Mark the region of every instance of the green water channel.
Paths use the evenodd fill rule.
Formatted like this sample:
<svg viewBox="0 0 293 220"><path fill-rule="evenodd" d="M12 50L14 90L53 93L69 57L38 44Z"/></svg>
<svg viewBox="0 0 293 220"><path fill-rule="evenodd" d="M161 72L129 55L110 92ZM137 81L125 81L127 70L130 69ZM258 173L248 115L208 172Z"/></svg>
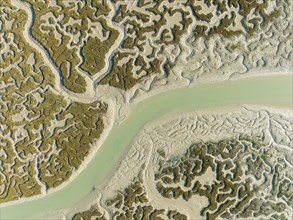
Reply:
<svg viewBox="0 0 293 220"><path fill-rule="evenodd" d="M42 213L59 209L70 207L77 203L93 190L95 186L101 183L112 170L131 141L139 130L147 123L165 116L201 109L227 106L227 105L250 104L292 107L293 93L293 80L292 75L285 75L283 76L271 76L252 78L207 85L202 85L174 90L159 94L138 103L133 106L127 119L112 130L104 143L87 167L68 185L64 188L43 198L23 203L0 208L0 219L6 220L10 219L14 220L28 218L31 216L36 216Z"/></svg>

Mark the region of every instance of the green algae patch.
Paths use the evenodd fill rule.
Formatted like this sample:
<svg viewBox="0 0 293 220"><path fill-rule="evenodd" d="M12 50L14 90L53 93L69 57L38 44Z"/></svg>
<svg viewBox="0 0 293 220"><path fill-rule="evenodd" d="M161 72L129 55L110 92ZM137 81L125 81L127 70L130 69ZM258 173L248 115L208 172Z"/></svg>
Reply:
<svg viewBox="0 0 293 220"><path fill-rule="evenodd" d="M89 210L82 212L80 212L74 215L72 219L73 220L85 220L92 219L107 220L107 218L99 211L98 207L92 206Z"/></svg>
<svg viewBox="0 0 293 220"><path fill-rule="evenodd" d="M275 175L283 175L276 184L281 186L286 180L281 181L285 176L273 168L272 159L263 157L264 152L270 151L269 143L264 142L261 138L240 137L239 139L224 140L217 142L205 142L193 144L182 157L178 159L174 165L170 165L166 160L155 175L155 179L158 192L166 199L176 199L181 197L188 202L195 195L207 198L209 202L208 206L204 207L200 212L202 216L208 219L225 218L251 218L262 215L267 216L275 212L277 208L270 206L261 198L257 197L265 188L270 187ZM284 212L286 205L283 203L279 203L278 214ZM266 198L271 196L269 192ZM253 205L257 202L258 206ZM265 176L265 182L262 182Z"/></svg>
<svg viewBox="0 0 293 220"><path fill-rule="evenodd" d="M3 59L0 60L0 82L2 86L0 92L1 96L0 101L1 112L0 123L1 127L0 142L0 158L2 166L0 173L0 203L7 202L38 195L47 190L58 186L65 182L80 166L100 136L104 128L102 117L106 114L108 105L99 101L87 104L72 101L64 97L56 91L55 76L50 70L39 53L27 42L22 33L28 17L25 11L19 10L11 5L8 0L0 3L0 12L3 16L0 21L4 24L1 33L0 41L9 49L2 54ZM82 80L75 79L75 86L82 84ZM7 22L12 22L9 29ZM71 77L75 78L73 71Z"/></svg>
<svg viewBox="0 0 293 220"><path fill-rule="evenodd" d="M34 15L34 22L32 28L32 35L48 52L54 64L61 71L64 86L69 90L76 93L85 93L87 84L85 78L85 74L81 71L80 67L90 75L94 75L102 69L107 61L106 55L118 37L118 32L108 26L106 21L103 17L108 14L110 9L105 1L87 1L83 2L71 1L59 1L53 6L50 2L26 0L31 5ZM92 32L93 26L98 26L102 28L103 35L96 38L96 34ZM101 40L105 35L109 35L107 40Z"/></svg>
<svg viewBox="0 0 293 220"><path fill-rule="evenodd" d="M172 74L177 58L181 55L183 48L187 46L185 41L195 49L202 45L193 44L193 39L197 40L202 39L204 44L208 44L211 39L215 37L223 38L232 43L239 37L240 42L243 36L247 42L261 34L266 35L271 26L281 22L283 18L287 14L286 10L291 4L287 1L282 2L258 1L240 1L236 0L230 1L177 1L163 0L151 2L142 0L131 4L127 1L114 1L110 3L106 1L89 0L80 2L62 0L58 1L24 0L31 5L34 15L34 21L31 32L32 36L38 41L49 54L50 58L62 76L62 83L67 89L76 93L85 93L90 80L95 79L99 85L107 85L124 90L128 90L154 76L159 79L167 78ZM237 51L238 55L243 55L244 51L239 51L236 45L229 47L230 53ZM116 7L116 12L112 11L110 4ZM207 65L213 65L213 61L209 60ZM201 53L197 49L193 53ZM124 35L121 39L122 30Z"/></svg>
<svg viewBox="0 0 293 220"><path fill-rule="evenodd" d="M168 219L187 219L187 217L179 212L175 210L170 210L158 209L153 206L146 195L145 188L142 181L138 179L139 180L135 180L121 192L119 192L114 198L106 200L106 205L109 210L114 210L110 212L114 220L115 219L125 219L129 220L134 219L149 219L151 220L164 219L168 216Z"/></svg>
<svg viewBox="0 0 293 220"><path fill-rule="evenodd" d="M89 37L81 51L84 58L84 62L81 66L82 69L88 72L92 75L94 75L102 70L105 66L108 61L107 59L106 61L107 54L111 48L115 43L119 35L119 31L109 28L111 27L108 27L105 20L102 20L103 27L109 32L108 40L102 41L97 37Z"/></svg>

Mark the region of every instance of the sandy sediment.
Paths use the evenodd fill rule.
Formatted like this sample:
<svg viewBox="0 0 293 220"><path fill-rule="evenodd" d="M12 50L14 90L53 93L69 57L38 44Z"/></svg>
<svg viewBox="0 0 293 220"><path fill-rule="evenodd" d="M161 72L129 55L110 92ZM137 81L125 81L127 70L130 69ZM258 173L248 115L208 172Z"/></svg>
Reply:
<svg viewBox="0 0 293 220"><path fill-rule="evenodd" d="M181 199L171 200L167 202L157 191L153 177L158 165L158 155L156 152L159 148L164 150L167 158L179 157L193 142L218 141L224 139L234 138L239 136L262 136L269 143L275 144L279 148L289 146L292 141L292 126L288 125L293 117L292 108L249 105L244 105L240 106L234 106L211 109L205 109L174 116L169 116L148 124L139 131L137 135L129 146L116 169L113 169L112 172L104 182L95 188L98 189L85 198L86 204L82 202L77 205L78 208L63 210L64 213L70 213L71 218L74 213L86 210L92 205L96 203L97 192L102 193L103 197L99 207L105 207L104 202L108 199L113 197L119 191L123 191L131 182L138 175L142 176L143 183L150 203L156 207L168 209L176 209L190 218L198 215L203 206L208 203L204 199L195 197L187 202ZM215 174L212 172L208 172L199 180L205 182L212 181ZM274 125L274 120L284 124L281 132L279 125ZM202 206L198 206L199 199L202 199Z"/></svg>

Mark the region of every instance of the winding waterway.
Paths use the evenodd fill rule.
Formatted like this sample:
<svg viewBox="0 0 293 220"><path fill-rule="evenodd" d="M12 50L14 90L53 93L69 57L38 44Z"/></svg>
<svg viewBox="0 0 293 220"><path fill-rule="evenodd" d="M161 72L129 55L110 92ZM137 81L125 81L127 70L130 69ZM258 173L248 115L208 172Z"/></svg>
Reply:
<svg viewBox="0 0 293 220"><path fill-rule="evenodd" d="M0 219L6 220L11 219L20 219L29 218L40 214L46 212L64 208L71 207L92 191L94 187L102 182L111 171L131 141L142 126L149 122L164 116L186 112L199 109L219 107L230 105L246 104L250 104L292 107L293 93L293 83L292 74L279 76L269 76L245 79L214 84L196 86L169 91L144 100L132 106L131 111L126 120L112 130L106 140L92 160L76 179L64 188L45 197L23 203L0 208Z"/></svg>

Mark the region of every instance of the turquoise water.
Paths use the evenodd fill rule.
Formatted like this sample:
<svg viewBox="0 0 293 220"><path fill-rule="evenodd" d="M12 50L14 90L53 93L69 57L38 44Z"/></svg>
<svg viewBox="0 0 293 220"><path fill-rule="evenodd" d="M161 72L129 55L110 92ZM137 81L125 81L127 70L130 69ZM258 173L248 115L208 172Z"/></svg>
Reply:
<svg viewBox="0 0 293 220"><path fill-rule="evenodd" d="M63 189L43 198L21 204L11 206L0 209L0 218L4 220L28 218L46 212L63 208L71 207L93 190L94 186L102 182L111 171L135 135L144 124L159 118L163 116L170 115L201 109L226 106L226 105L251 104L277 106L292 106L293 94L293 82L291 74L286 76L276 76L253 78L222 83L198 86L174 90L154 96L139 103L134 105L129 116L123 123L112 130L106 140L93 159L83 172L73 181Z"/></svg>

